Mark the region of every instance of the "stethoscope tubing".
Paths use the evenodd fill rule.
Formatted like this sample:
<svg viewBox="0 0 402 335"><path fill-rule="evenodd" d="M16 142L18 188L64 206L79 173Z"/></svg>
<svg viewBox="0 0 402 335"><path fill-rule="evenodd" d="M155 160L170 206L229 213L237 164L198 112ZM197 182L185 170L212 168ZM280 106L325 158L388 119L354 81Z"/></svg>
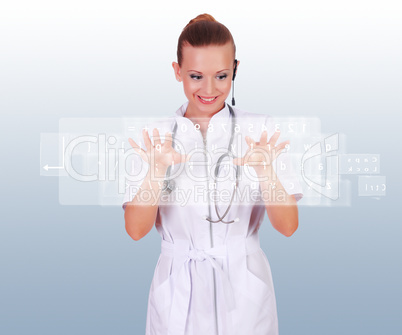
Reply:
<svg viewBox="0 0 402 335"><path fill-rule="evenodd" d="M206 216L205 219L212 223L217 223L221 222L227 224L233 223L238 221L238 217L237 219L228 221L224 221L224 219L229 212L233 202L235 194L238 188L239 180L239 167L237 164L236 169L236 182L232 194L231 198L230 203L222 216L219 213L217 203L215 199L214 200L215 209L218 220L213 220ZM231 136L228 147L228 152L220 156L217 162L214 175L214 184L217 185L217 177L219 173L219 169L222 161L226 156L230 156L230 151L234 138L236 121L236 117L234 111L230 105L228 105L229 110L232 118L232 123ZM173 181L169 180L171 172L171 166L169 166L166 172L163 189L164 192L170 193L174 190L174 185ZM174 146L174 141L178 126L176 121L172 133L172 146Z"/></svg>

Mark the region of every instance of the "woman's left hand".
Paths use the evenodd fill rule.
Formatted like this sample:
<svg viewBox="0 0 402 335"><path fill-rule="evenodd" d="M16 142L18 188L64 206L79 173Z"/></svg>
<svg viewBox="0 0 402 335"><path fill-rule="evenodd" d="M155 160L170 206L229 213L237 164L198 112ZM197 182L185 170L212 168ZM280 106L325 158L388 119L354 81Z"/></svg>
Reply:
<svg viewBox="0 0 402 335"><path fill-rule="evenodd" d="M280 131L275 132L267 143L267 131L263 131L259 142L255 142L253 139L248 136L244 137L249 147L243 157L238 157L233 159L233 163L236 165L249 165L253 167L258 175L262 175L271 171L272 164L286 146L291 141L285 141L281 143L276 146L275 145L280 135Z"/></svg>

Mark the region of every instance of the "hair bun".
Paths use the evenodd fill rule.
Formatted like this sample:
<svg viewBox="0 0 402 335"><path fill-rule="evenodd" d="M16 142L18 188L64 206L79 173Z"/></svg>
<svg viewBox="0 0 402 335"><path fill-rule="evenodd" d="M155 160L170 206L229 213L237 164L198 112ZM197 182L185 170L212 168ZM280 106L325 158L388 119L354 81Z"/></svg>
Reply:
<svg viewBox="0 0 402 335"><path fill-rule="evenodd" d="M181 33L178 40L177 55L177 59L180 68L182 66L183 56L183 47L188 45L194 47L202 47L211 45L220 46L230 43L233 45L233 59L235 59L236 47L232 36L228 28L219 22L212 16L209 14L204 13L199 15L191 20L184 28Z"/></svg>
<svg viewBox="0 0 402 335"><path fill-rule="evenodd" d="M213 16L209 14L205 13L199 15L193 19L189 21L189 23L185 26L184 30L185 29L190 25L196 22L202 21L206 21L217 22Z"/></svg>

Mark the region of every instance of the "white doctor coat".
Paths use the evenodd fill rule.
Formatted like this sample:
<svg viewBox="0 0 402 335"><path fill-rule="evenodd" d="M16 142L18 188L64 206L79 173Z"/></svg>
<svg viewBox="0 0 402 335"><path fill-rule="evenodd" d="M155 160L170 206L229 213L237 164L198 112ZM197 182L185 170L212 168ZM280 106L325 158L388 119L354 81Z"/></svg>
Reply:
<svg viewBox="0 0 402 335"><path fill-rule="evenodd" d="M184 116L189 102L185 102L169 122L163 122L157 125L161 135L173 130L174 120L178 126L175 139L188 154L195 148L208 150L208 155L199 154L196 149L187 165L190 169L179 171L181 164L172 168L176 189L170 195L161 199L155 224L157 230L161 237L161 253L156 266L149 293L146 328L146 335L278 335L278 324L275 294L269 262L259 243L258 231L264 217L265 209L262 203L251 199L234 201L225 220L238 219L233 224L211 223L206 220L206 216L217 220L214 204L204 191L215 187L212 177L216 162L222 153L218 149L227 150L231 132L231 119L229 110L227 105L210 119L211 131L207 132L205 144L201 133L195 129L193 122ZM243 155L247 149L245 135L251 136L255 141L259 141L262 131L261 124L267 125L268 139L272 136L274 127L269 116L245 112L233 107L236 116L237 130L241 137L241 142L234 141L238 155ZM277 175L288 194L295 194L297 201L302 197L302 190L286 153L282 153L274 166ZM136 182L130 182L123 201L123 208L132 200L142 180L137 178ZM250 176L242 176L238 190L259 192L259 185L254 182L254 189L250 188L253 183ZM233 191L233 180L218 182L216 188ZM138 161L140 156L134 156L137 165L143 167L140 175L145 176L149 165ZM217 207L221 216L228 206L227 202ZM176 196L179 189L184 191L181 197ZM185 190L194 190L189 197ZM198 178L203 175L207 177L207 181ZM222 122L228 126L221 127Z"/></svg>

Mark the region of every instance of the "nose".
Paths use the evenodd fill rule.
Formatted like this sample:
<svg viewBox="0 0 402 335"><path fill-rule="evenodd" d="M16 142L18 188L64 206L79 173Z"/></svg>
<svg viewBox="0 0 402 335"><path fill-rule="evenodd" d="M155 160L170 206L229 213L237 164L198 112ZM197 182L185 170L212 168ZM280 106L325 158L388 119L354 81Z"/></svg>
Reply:
<svg viewBox="0 0 402 335"><path fill-rule="evenodd" d="M205 84L204 91L206 96L210 97L214 94L215 90L215 87L214 78L209 77L205 82Z"/></svg>

